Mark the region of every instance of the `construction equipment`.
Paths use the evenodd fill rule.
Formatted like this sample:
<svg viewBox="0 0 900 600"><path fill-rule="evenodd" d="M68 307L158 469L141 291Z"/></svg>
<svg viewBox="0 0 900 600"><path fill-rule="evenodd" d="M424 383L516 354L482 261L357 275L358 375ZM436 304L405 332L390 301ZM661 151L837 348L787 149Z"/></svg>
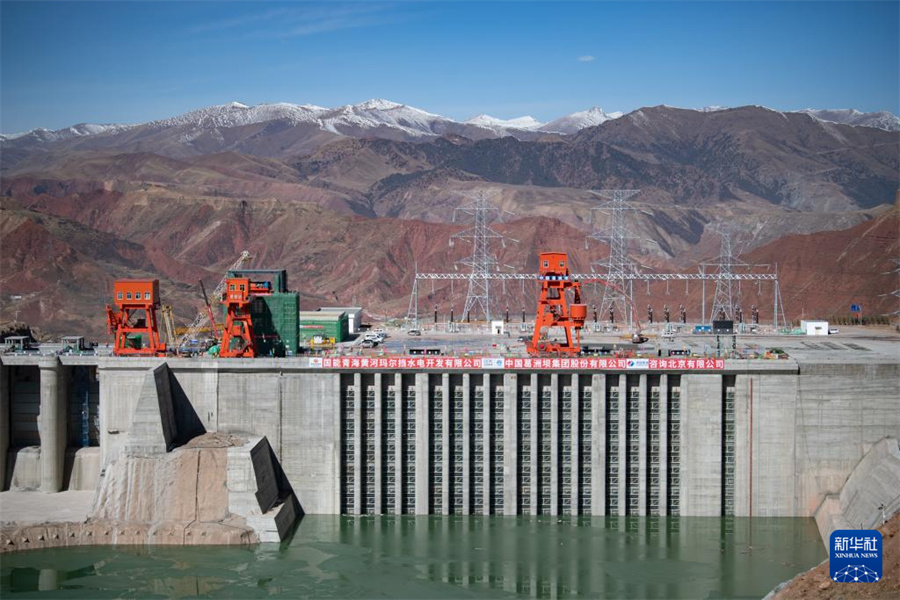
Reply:
<svg viewBox="0 0 900 600"><path fill-rule="evenodd" d="M335 338L331 337L318 336L314 336L309 342L310 349L315 351L316 350L329 350L334 349L335 345Z"/></svg>
<svg viewBox="0 0 900 600"><path fill-rule="evenodd" d="M540 253L539 262L540 266L538 279L541 284L541 291L532 339L526 346L528 353L534 356L543 354L572 356L581 352L580 332L587 317L587 305L581 302L581 283L572 277L568 267L568 258L566 253ZM547 340L545 330L551 327L562 327L565 331L565 343ZM570 305L565 296L568 291L573 292L573 301Z"/></svg>
<svg viewBox="0 0 900 600"><path fill-rule="evenodd" d="M212 324L213 337L216 337L216 329L211 306L205 294L205 289L202 288L205 300L205 305L198 313L194 320L188 327L186 331L179 341L179 348L183 348L193 339L195 339L198 334L208 324ZM220 299L225 291L226 281L228 278L228 272L241 268L244 263L252 259L252 257L249 252L245 250L241 254L239 258L233 263L214 290L211 296L215 299Z"/></svg>
<svg viewBox="0 0 900 600"><path fill-rule="evenodd" d="M114 299L115 311L110 305L106 306L108 330L114 337L114 355L119 356L166 356L166 344L160 341L156 311L160 308L159 283L158 279L152 280L117 280L114 285Z"/></svg>
<svg viewBox="0 0 900 600"><path fill-rule="evenodd" d="M217 332L217 325L210 301L208 297L202 280L199 280L203 300L206 308L207 314L214 338L218 339Z"/></svg>
<svg viewBox="0 0 900 600"><path fill-rule="evenodd" d="M173 316L173 310L171 306L167 304L162 306L161 310L162 318L166 333L167 346L175 349L177 341L175 335L175 330Z"/></svg>
<svg viewBox="0 0 900 600"><path fill-rule="evenodd" d="M220 356L226 358L254 358L257 354L257 347L254 335L250 306L255 297L271 295L274 289L269 281L256 282L246 277L227 278L222 300L226 308L226 320L219 351Z"/></svg>

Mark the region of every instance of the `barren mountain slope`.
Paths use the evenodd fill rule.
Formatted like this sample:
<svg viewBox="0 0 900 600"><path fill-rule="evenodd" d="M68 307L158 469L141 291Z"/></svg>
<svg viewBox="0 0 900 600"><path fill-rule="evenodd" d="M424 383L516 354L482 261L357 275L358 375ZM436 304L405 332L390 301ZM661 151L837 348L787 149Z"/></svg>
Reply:
<svg viewBox="0 0 900 600"><path fill-rule="evenodd" d="M149 207L154 200L119 197L111 214L139 214L119 235L86 226L73 220L13 207L14 201L4 197L0 219L3 292L25 296L15 303L2 299L2 319L8 319L19 309L19 318L40 324L52 334L86 332L100 337L104 326L102 308L107 301L112 280L118 277L160 277L165 301L174 305L180 321L190 321L200 301L195 279L202 277L211 287L243 248L252 251L254 268L287 268L293 288L300 290L302 306L360 303L374 316L405 315L414 271L454 271L454 263L471 252L466 243L448 244L449 236L462 227L420 221L362 217L336 213L313 203L256 200L249 202L227 199L169 199L166 213ZM847 298L864 304L871 315L891 311L896 276L882 275L893 267L891 257L897 254L898 213L894 211L850 230L784 238L743 256L749 262L778 262L788 317L846 313ZM552 218L522 218L496 227L517 242L498 249L498 260L514 272L534 272L538 251L563 250L571 252L577 270L584 272L606 252L598 243L584 250L584 231ZM699 316L700 285L689 286L653 284L649 297L642 283L634 288L638 307L652 302L659 318L665 302L673 309L685 302L692 320ZM465 295L464 283L424 285L419 292L422 314L429 314L435 303L444 316L453 304L459 315ZM506 292L498 310L508 305L516 318L523 307L530 312L536 296L532 284L497 284L496 291ZM646 255L636 256L647 269L663 272L693 270L692 264ZM763 306L763 319L770 319L770 289L745 289L745 309L751 302ZM598 302L600 289L587 285L588 303ZM97 219L97 227L117 224L115 219ZM715 252L715 240L710 235L702 244Z"/></svg>

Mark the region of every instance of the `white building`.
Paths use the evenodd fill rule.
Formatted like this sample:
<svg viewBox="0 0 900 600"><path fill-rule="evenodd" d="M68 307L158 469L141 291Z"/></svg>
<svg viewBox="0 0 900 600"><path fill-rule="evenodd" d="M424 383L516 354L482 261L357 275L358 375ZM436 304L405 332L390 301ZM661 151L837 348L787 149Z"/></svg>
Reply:
<svg viewBox="0 0 900 600"><path fill-rule="evenodd" d="M827 336L829 332L829 324L827 321L811 320L801 320L801 329L809 336Z"/></svg>

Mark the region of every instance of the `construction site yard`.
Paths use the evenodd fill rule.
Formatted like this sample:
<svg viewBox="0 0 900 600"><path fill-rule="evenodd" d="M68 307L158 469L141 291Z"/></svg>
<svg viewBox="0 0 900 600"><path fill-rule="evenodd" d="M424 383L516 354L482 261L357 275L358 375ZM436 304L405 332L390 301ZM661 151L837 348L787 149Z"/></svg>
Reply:
<svg viewBox="0 0 900 600"><path fill-rule="evenodd" d="M664 325L642 331L649 341L634 345L627 330L600 333L586 332L582 337L582 347L598 348L609 354L668 357L671 350L687 356L715 356L757 358L781 356L818 362L856 362L887 358L900 361L900 333L888 326L842 327L839 334L826 336L789 335L769 333L727 335L693 334L691 325L685 326L683 331L666 340L662 335ZM533 330L528 323L524 329L518 323L509 323L506 335L492 335L487 327L471 324L468 329L452 333L442 330L423 328L420 335L409 335L407 329L400 327L379 326L388 335L384 342L372 348L364 348L362 335L335 348L331 354L358 354L372 356L383 354L407 354L428 349L436 350L444 355L509 356L527 356L526 341L530 341Z"/></svg>

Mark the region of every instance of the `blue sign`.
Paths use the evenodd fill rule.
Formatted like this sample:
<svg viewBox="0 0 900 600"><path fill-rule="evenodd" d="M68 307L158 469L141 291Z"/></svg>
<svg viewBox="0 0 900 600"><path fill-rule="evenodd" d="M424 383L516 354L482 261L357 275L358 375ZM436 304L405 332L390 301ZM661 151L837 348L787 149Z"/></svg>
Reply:
<svg viewBox="0 0 900 600"><path fill-rule="evenodd" d="M851 304L850 308L851 312L859 313L862 309L861 305L857 304Z"/></svg>
<svg viewBox="0 0 900 600"><path fill-rule="evenodd" d="M876 530L836 530L831 534L830 543L830 573L833 581L843 583L869 583L879 581L883 575L883 542L881 533Z"/></svg>

